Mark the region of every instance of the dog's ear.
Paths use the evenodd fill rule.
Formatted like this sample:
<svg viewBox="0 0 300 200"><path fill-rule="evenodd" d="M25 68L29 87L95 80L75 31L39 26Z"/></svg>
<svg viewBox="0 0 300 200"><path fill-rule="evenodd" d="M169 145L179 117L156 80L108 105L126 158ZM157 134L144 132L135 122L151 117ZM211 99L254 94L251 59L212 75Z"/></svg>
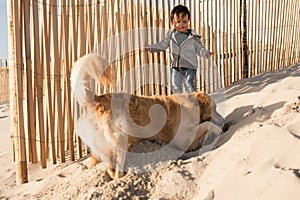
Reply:
<svg viewBox="0 0 300 200"><path fill-rule="evenodd" d="M205 93L198 93L196 94L199 105L200 111L200 117L201 121L200 123L205 121L210 120L211 117L212 109L214 109L212 105L213 104L212 100L209 96L204 94Z"/></svg>
<svg viewBox="0 0 300 200"><path fill-rule="evenodd" d="M217 111L217 106L214 100L214 99L207 95L204 94L199 96L200 116L200 118L202 122L207 121L211 121L215 124L221 127L222 127L224 123L224 119Z"/></svg>

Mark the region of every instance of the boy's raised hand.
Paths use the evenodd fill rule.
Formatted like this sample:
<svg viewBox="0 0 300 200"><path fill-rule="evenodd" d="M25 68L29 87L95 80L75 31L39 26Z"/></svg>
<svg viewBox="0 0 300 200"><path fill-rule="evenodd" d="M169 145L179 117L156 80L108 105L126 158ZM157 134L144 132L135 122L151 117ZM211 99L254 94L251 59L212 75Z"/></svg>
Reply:
<svg viewBox="0 0 300 200"><path fill-rule="evenodd" d="M151 50L150 49L150 46L146 40L143 46L143 48L147 51Z"/></svg>
<svg viewBox="0 0 300 200"><path fill-rule="evenodd" d="M207 59L211 57L214 53L209 51L207 51L203 53L202 56Z"/></svg>
<svg viewBox="0 0 300 200"><path fill-rule="evenodd" d="M207 52L206 55L207 53L207 57L210 57L215 53L211 52Z"/></svg>

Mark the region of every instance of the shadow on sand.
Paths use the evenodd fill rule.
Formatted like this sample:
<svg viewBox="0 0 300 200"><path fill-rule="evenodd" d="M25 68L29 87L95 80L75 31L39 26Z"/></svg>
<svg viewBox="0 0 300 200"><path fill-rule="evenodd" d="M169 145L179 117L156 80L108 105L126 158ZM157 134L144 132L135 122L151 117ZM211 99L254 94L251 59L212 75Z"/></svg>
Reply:
<svg viewBox="0 0 300 200"><path fill-rule="evenodd" d="M223 127L223 131L224 131L221 135L217 143L215 148L217 148L221 146L231 139L230 138L234 135L237 130L238 129L252 123L257 122L262 124L264 122L270 119L273 113L277 110L283 108L284 104L287 102L283 101L264 107L258 107L254 108L253 105L245 106L236 109L230 114L225 118L225 123Z"/></svg>

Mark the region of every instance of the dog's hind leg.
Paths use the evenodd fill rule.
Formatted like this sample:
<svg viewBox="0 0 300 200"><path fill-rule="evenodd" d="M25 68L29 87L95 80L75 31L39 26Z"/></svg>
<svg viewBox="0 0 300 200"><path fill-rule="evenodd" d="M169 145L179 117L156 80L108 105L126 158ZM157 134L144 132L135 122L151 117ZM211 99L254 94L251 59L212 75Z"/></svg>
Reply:
<svg viewBox="0 0 300 200"><path fill-rule="evenodd" d="M111 152L110 150L108 155L107 153L106 161L107 169L106 171L111 178L114 179L115 179L115 165L116 155L115 150L111 150Z"/></svg>
<svg viewBox="0 0 300 200"><path fill-rule="evenodd" d="M114 163L115 164L110 165L114 167L109 167L107 168L107 172L112 179L117 180L122 177L124 176L124 168L126 153L123 149L119 149L117 150L116 150L115 154L112 158L112 163Z"/></svg>
<svg viewBox="0 0 300 200"><path fill-rule="evenodd" d="M128 149L128 138L125 133L121 133L122 136L119 139L119 145L116 151L115 166L115 174L114 179L118 179L124 176L125 164L126 157L126 153Z"/></svg>
<svg viewBox="0 0 300 200"><path fill-rule="evenodd" d="M106 158L107 162L106 165L107 163L108 169L107 167L107 172L112 179L117 180L120 178L124 176L125 161L126 157L127 147L127 136L124 135L124 133L115 133L115 135L119 135L119 137L114 139L117 139L115 144L112 144L112 145L109 152L110 152Z"/></svg>
<svg viewBox="0 0 300 200"><path fill-rule="evenodd" d="M117 164L116 162L116 167L114 177L115 181L116 180L124 176L124 168L126 153L124 150L120 150L118 153L117 160L116 159Z"/></svg>

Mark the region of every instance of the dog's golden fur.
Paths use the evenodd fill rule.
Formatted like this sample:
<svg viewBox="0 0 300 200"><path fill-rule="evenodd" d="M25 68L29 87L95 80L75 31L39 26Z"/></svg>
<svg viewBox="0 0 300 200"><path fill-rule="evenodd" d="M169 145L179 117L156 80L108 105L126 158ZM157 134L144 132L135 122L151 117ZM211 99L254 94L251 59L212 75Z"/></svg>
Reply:
<svg viewBox="0 0 300 200"><path fill-rule="evenodd" d="M189 94L183 94L164 96L137 96L126 93L110 93L101 95L94 98L91 95L79 96L82 100L82 106L85 107L85 113L83 113L81 122L77 123L79 135L83 140L91 149L92 153L91 162L91 166L97 164L99 159L103 160L108 166L107 172L113 179L117 179L123 176L124 166L127 151L134 145L145 140L158 140L171 145L175 148L187 152L196 150L200 148L205 138L209 128L212 126L221 126L223 122L222 116L217 113L215 104L211 97L200 92L196 92ZM75 85L80 86L79 89L85 88L85 91L81 91L81 94L90 92L90 88L86 84L88 78L94 78L86 71L90 68L103 68L100 63L90 61L96 59L101 62L94 54L83 58L87 62L79 61L80 65L75 66L76 69L72 77L73 90L76 97L76 89ZM86 70L81 70L77 68L83 68Z"/></svg>

